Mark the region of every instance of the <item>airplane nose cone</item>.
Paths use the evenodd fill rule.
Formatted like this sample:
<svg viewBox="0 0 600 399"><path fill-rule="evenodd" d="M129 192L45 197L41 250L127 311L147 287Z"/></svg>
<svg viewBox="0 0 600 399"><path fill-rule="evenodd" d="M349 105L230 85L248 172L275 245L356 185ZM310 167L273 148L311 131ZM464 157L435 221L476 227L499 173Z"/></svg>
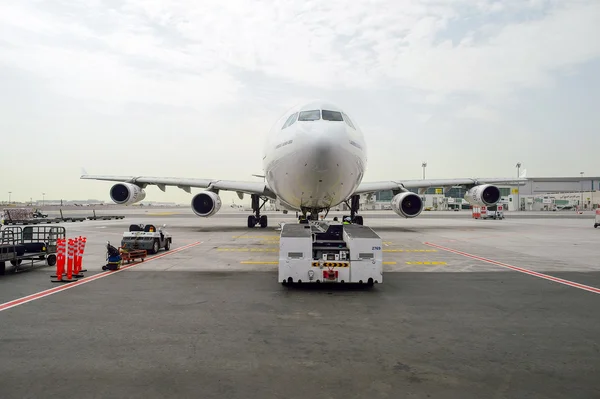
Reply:
<svg viewBox="0 0 600 399"><path fill-rule="evenodd" d="M325 172L336 164L336 160L340 155L343 150L344 140L348 140L347 134L343 125L325 122L318 127L309 135L311 143L312 152L310 156L313 166L315 172Z"/></svg>

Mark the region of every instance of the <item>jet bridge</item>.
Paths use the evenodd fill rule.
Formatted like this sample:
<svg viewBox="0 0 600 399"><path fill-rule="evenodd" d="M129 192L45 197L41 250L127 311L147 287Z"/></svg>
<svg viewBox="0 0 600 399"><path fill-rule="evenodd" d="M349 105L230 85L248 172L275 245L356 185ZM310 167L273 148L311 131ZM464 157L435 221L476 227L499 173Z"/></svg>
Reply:
<svg viewBox="0 0 600 399"><path fill-rule="evenodd" d="M282 284L295 283L355 283L371 285L375 283L382 283L382 240L371 228L361 225L343 225L338 222L312 222L308 224L284 224L281 230L280 241L278 278Z"/></svg>

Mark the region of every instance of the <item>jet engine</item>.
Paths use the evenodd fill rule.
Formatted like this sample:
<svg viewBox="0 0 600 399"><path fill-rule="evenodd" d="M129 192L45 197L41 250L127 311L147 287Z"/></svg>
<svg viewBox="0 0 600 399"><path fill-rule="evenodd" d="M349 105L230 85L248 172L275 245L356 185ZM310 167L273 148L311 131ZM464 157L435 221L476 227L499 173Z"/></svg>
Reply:
<svg viewBox="0 0 600 399"><path fill-rule="evenodd" d="M422 212L423 206L423 202L420 196L414 193L410 192L404 192L394 196L391 202L391 206L394 212L401 216L408 218L412 218L418 216Z"/></svg>
<svg viewBox="0 0 600 399"><path fill-rule="evenodd" d="M191 205L193 212L197 215L203 217L208 217L212 216L218 212L222 204L220 197L212 191L205 191L196 195L192 198Z"/></svg>
<svg viewBox="0 0 600 399"><path fill-rule="evenodd" d="M477 206L492 206L499 202L501 198L500 190L495 186L487 184L485 185L479 185L474 187L467 191L464 198L469 204Z"/></svg>
<svg viewBox="0 0 600 399"><path fill-rule="evenodd" d="M138 186L133 184L127 183L117 183L111 187L110 192L110 197L116 204L125 205L133 204L141 201L145 198L146 194L144 190Z"/></svg>

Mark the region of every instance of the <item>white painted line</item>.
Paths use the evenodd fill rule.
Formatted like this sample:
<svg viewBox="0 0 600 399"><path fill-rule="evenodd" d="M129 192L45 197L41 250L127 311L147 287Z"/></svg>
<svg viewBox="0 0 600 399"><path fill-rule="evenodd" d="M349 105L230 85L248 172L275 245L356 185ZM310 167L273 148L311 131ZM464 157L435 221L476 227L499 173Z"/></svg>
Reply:
<svg viewBox="0 0 600 399"><path fill-rule="evenodd" d="M424 243L424 244L467 257L506 268L526 274L544 279L562 284L594 293L600 294L600 289L595 287L590 286L559 278L545 274L522 268L497 261L485 258L475 255L427 242Z"/></svg>
<svg viewBox="0 0 600 399"><path fill-rule="evenodd" d="M71 282L67 283L59 283L60 286L33 294L7 302L0 304L0 312L50 295L93 281L106 277L113 274L118 273L136 266L145 263L194 247L202 243L203 242L197 242L173 249L167 252L148 258L143 262L140 261L128 264L115 271L108 271L100 273Z"/></svg>

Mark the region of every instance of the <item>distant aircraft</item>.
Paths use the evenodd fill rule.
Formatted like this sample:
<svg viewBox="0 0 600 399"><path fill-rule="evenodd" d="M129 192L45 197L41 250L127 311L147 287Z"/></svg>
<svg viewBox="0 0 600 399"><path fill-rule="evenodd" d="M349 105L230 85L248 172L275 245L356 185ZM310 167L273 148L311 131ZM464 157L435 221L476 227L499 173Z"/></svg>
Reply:
<svg viewBox="0 0 600 399"><path fill-rule="evenodd" d="M235 191L242 200L245 194L251 195L253 215L248 215L247 224L249 228L259 225L264 229L268 225L267 216L260 213L268 199L276 199L286 210L299 211L306 218L316 220L319 212L327 211L345 202L350 210L350 215L355 223L363 224L363 217L358 215L360 195L392 190L391 208L397 214L406 218L417 217L423 211L423 199L408 189L425 189L431 187L449 187L460 185L468 189L465 198L472 205L493 206L501 199L500 190L491 183L519 183L525 181L524 176L517 178L468 178L446 179L396 180L373 182L362 182L367 165L366 145L362 131L343 110L333 104L322 101L314 101L290 109L273 127L266 141L263 160L264 175L258 175L263 181L238 181L207 179L163 177L109 176L83 174L80 178L120 182L110 188L111 199L118 204L132 204L144 200L146 185L156 185L163 191L169 186L175 186L189 193L192 187L207 189L193 196L191 206L195 214L202 217L214 216L221 207L220 191Z"/></svg>

